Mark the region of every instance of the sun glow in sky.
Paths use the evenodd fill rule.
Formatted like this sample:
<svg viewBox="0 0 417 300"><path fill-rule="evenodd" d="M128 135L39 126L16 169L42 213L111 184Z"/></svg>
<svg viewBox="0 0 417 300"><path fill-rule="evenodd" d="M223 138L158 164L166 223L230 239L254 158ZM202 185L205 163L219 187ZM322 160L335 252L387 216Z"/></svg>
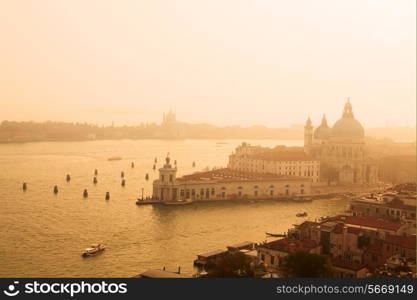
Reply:
<svg viewBox="0 0 417 300"><path fill-rule="evenodd" d="M275 127L301 123L310 115L316 124L325 112L330 124L340 117L347 97L351 98L356 117L366 126L415 125L416 13L415 0L292 0L227 0L128 1L104 0L89 1L29 0L24 1L2 0L0 4L0 35L1 39L0 72L0 120L72 121L122 125L153 121L160 122L162 113L171 108L177 112L178 119L193 123L209 123L219 125L263 125Z"/></svg>

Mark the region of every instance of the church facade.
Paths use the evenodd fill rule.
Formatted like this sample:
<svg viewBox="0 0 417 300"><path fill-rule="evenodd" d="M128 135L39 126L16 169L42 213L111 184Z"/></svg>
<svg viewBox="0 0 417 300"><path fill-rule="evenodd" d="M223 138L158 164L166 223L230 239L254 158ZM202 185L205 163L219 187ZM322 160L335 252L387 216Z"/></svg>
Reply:
<svg viewBox="0 0 417 300"><path fill-rule="evenodd" d="M365 142L365 135L363 126L355 119L350 101L348 100L344 107L342 118L337 121L332 127L328 126L326 119L324 115L320 125L315 130L309 117L306 123L304 134L304 148L306 153L319 160L321 164L321 173L323 180L331 180L343 185L360 184L374 184L378 182L378 175L377 164L369 155Z"/></svg>

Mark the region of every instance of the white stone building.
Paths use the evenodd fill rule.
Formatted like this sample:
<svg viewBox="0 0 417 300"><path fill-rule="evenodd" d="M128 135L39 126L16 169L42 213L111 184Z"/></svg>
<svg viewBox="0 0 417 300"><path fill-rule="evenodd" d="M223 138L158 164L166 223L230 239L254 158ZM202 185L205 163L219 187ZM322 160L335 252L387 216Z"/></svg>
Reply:
<svg viewBox="0 0 417 300"><path fill-rule="evenodd" d="M292 176L310 178L313 183L319 182L320 178L320 162L310 155L306 154L302 147L292 147L278 146L274 148L269 148L257 146L252 146L246 143L244 143L236 148L234 153L229 156L229 161L228 168L238 171L245 172L251 172L263 174L268 173L285 176Z"/></svg>
<svg viewBox="0 0 417 300"><path fill-rule="evenodd" d="M311 192L311 179L307 178L287 175L281 175L266 173L241 172L227 168L204 172L199 172L178 178L176 178L177 169L171 165L169 157L167 157L165 165L159 169L159 178L153 182L153 199L161 201L175 201L181 199L185 200L190 199L197 201L253 199L272 199L284 197L309 195Z"/></svg>

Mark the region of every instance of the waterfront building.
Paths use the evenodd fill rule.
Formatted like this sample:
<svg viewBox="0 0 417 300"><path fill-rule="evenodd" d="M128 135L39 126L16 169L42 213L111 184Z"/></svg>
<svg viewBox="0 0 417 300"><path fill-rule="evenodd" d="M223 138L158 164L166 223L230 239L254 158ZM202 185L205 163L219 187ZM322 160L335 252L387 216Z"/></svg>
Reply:
<svg viewBox="0 0 417 300"><path fill-rule="evenodd" d="M372 270L384 265L390 259L395 256L399 258L404 260L411 265L414 260L414 274L415 272L416 248L416 236L409 236L387 235L384 240L378 240L366 249L363 255L364 263Z"/></svg>
<svg viewBox="0 0 417 300"><path fill-rule="evenodd" d="M262 174L269 173L279 175L284 175L309 178L314 183L318 183L320 178L320 162L316 159L306 153L302 147L294 147L278 146L274 148L270 148L258 146L253 146L247 143L241 143L229 157L228 169L244 172L250 172Z"/></svg>
<svg viewBox="0 0 417 300"><path fill-rule="evenodd" d="M370 157L365 141L365 134L363 126L355 119L350 101L348 100L344 107L342 118L340 118L331 128L327 123L326 117L324 115L320 125L315 130L309 117L306 123L304 133L304 146L306 153L312 156L321 162L322 177L331 180L336 179L337 184L345 185L358 184L374 184L378 182L378 170L376 161Z"/></svg>
<svg viewBox="0 0 417 300"><path fill-rule="evenodd" d="M378 198L377 196L371 197L365 197L351 200L349 208L349 212L354 216L368 216L396 220L401 220L402 222L410 224L415 226L416 222L416 212L415 197L414 200L414 204L406 204L400 197L395 194L389 193L380 195Z"/></svg>
<svg viewBox="0 0 417 300"><path fill-rule="evenodd" d="M367 216L355 216L341 215L337 216L324 218L319 221L306 221L296 226L288 231L288 237L301 241L312 241L321 247L319 254L329 257L335 277L364 277L368 271L373 272L397 256L400 261L405 261L407 266L405 269L411 269L415 273L416 246L415 225L410 224L401 220L387 220L379 217ZM271 254L263 249L258 249L259 254ZM271 263L271 258L265 255L267 264ZM277 258L272 259L274 263ZM275 240L275 244L279 243Z"/></svg>
<svg viewBox="0 0 417 300"><path fill-rule="evenodd" d="M276 199L281 197L302 196L310 195L311 191L311 180L308 178L286 175L280 175L268 173L242 172L228 168L219 169L203 172L199 172L177 178L176 175L177 171L176 167L171 165L169 156L166 161L163 167L159 169L159 178L153 182L153 199L165 202L169 201L186 200L200 201L215 200L263 199Z"/></svg>
<svg viewBox="0 0 417 300"><path fill-rule="evenodd" d="M285 257L292 253L302 251L315 254L320 254L321 250L320 245L316 241L309 239L302 239L285 238L261 244L257 248L258 254L258 258L268 269L278 271L282 265L285 259Z"/></svg>

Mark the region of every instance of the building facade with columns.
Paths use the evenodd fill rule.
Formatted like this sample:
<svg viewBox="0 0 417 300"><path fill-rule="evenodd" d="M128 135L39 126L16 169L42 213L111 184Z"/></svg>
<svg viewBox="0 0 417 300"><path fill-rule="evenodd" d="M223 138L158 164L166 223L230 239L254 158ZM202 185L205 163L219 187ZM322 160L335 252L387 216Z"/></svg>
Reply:
<svg viewBox="0 0 417 300"><path fill-rule="evenodd" d="M169 156L167 157L165 165L159 169L159 178L153 182L153 199L165 202L191 199L192 201L255 199L275 199L296 196L308 196L311 192L311 179L302 177L280 175L268 173L261 174L252 172L240 172L229 168L225 168L204 172L198 172L178 178L176 178L177 169L171 165Z"/></svg>
<svg viewBox="0 0 417 300"><path fill-rule="evenodd" d="M251 172L263 174L268 173L285 176L294 176L308 178L314 183L319 182L320 176L320 161L305 152L303 147L288 147L281 145L274 148L270 148L258 146L253 146L247 143L241 143L229 157L228 169L244 172Z"/></svg>
<svg viewBox="0 0 417 300"><path fill-rule="evenodd" d="M304 146L305 152L321 162L322 176L325 169L332 173L335 180L339 184L373 184L378 182L378 176L377 163L369 155L365 142L365 135L363 126L355 119L350 101L348 100L344 107L342 117L332 127L328 126L326 119L324 115L320 125L315 130L309 117L306 123L304 134Z"/></svg>

